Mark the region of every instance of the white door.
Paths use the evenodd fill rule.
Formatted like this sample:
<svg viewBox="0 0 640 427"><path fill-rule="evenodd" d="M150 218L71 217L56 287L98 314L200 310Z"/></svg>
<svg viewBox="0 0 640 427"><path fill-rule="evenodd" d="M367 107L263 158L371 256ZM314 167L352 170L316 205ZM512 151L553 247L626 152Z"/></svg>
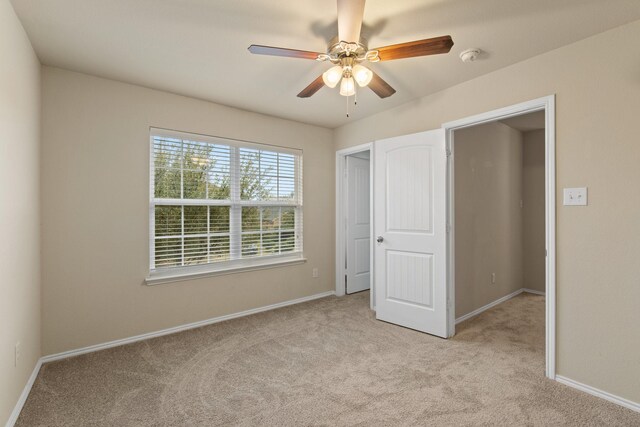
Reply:
<svg viewBox="0 0 640 427"><path fill-rule="evenodd" d="M370 256L371 252L370 225L370 169L369 160L348 156L346 160L347 168L347 214L346 283L346 293L349 294L370 289Z"/></svg>
<svg viewBox="0 0 640 427"><path fill-rule="evenodd" d="M439 129L431 131L387 139L375 142L374 192L374 234L376 238L374 245L376 315L378 319L442 337L447 337L446 243L446 158L444 130Z"/></svg>

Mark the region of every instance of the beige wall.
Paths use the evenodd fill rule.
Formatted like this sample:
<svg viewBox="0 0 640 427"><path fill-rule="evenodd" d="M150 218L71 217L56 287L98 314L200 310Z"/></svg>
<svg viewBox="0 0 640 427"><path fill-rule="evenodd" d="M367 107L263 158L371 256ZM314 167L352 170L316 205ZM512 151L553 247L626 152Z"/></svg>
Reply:
<svg viewBox="0 0 640 427"><path fill-rule="evenodd" d="M0 425L4 425L15 405L40 355L40 220L39 211L40 66L27 37L8 0L0 0L0 237L0 271L2 275L0 282ZM21 356L18 365L14 367L14 351L16 342L20 342Z"/></svg>
<svg viewBox="0 0 640 427"><path fill-rule="evenodd" d="M545 133L543 129L523 133L523 208L522 212L523 232L523 287L545 293L545 167Z"/></svg>
<svg viewBox="0 0 640 427"><path fill-rule="evenodd" d="M334 289L334 155L331 130L239 110L189 98L53 68L43 67L43 143L42 182L43 354L51 354L319 293ZM153 286L144 285L149 263L149 126L186 131L304 149L304 251L308 262L304 264ZM312 267L319 268L320 278L312 279Z"/></svg>
<svg viewBox="0 0 640 427"><path fill-rule="evenodd" d="M557 224L557 369L559 374L639 403L640 353L640 283L637 258L640 251L640 220L640 192L633 186L640 181L640 148L637 125L640 103L640 20L632 23L528 60L339 128L335 132L335 148L339 149L379 139L441 127L442 123L547 95L556 94ZM561 188L575 186L589 186L589 207L564 207L561 203Z"/></svg>
<svg viewBox="0 0 640 427"><path fill-rule="evenodd" d="M545 292L545 131L540 130L523 133L499 122L495 122L455 131L455 199L456 301L455 314L458 318L522 288L526 288ZM496 282L492 284L491 273L496 273Z"/></svg>
<svg viewBox="0 0 640 427"><path fill-rule="evenodd" d="M455 265L456 269L455 316L460 317L515 291L523 287L523 267L522 211L520 204L522 197L522 172L523 142L522 133L502 123L496 122L455 131L454 155L455 159ZM490 278L493 272L497 276L494 284Z"/></svg>

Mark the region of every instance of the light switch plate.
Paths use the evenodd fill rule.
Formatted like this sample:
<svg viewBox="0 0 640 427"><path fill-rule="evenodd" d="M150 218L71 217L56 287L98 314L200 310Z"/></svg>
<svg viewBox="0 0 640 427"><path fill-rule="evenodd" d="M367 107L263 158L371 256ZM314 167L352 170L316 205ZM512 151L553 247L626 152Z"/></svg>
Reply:
<svg viewBox="0 0 640 427"><path fill-rule="evenodd" d="M563 201L564 206L586 206L588 201L587 188L583 187L581 188L564 188Z"/></svg>

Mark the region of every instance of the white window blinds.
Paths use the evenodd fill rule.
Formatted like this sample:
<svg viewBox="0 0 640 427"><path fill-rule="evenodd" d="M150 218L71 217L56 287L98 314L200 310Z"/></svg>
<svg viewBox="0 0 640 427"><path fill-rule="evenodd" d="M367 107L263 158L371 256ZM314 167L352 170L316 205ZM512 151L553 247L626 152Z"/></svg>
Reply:
<svg viewBox="0 0 640 427"><path fill-rule="evenodd" d="M302 151L252 143L151 129L150 266L151 271L178 269L197 266L215 266L251 265L252 260L263 262L271 258L277 261L284 257L302 257Z"/></svg>

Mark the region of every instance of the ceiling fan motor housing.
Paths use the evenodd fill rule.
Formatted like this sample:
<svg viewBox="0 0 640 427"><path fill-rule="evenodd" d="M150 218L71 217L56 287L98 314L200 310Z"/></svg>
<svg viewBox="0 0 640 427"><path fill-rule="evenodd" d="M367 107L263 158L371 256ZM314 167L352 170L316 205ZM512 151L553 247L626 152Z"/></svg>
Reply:
<svg viewBox="0 0 640 427"><path fill-rule="evenodd" d="M367 60L371 62L376 62L375 59L377 56L377 51L369 51L367 45L367 40L361 37L359 42L351 42L341 41L336 37L334 37L329 44L326 55L319 56L317 59L320 61L328 60L336 64L343 64L342 58L353 58L355 61L360 62Z"/></svg>

